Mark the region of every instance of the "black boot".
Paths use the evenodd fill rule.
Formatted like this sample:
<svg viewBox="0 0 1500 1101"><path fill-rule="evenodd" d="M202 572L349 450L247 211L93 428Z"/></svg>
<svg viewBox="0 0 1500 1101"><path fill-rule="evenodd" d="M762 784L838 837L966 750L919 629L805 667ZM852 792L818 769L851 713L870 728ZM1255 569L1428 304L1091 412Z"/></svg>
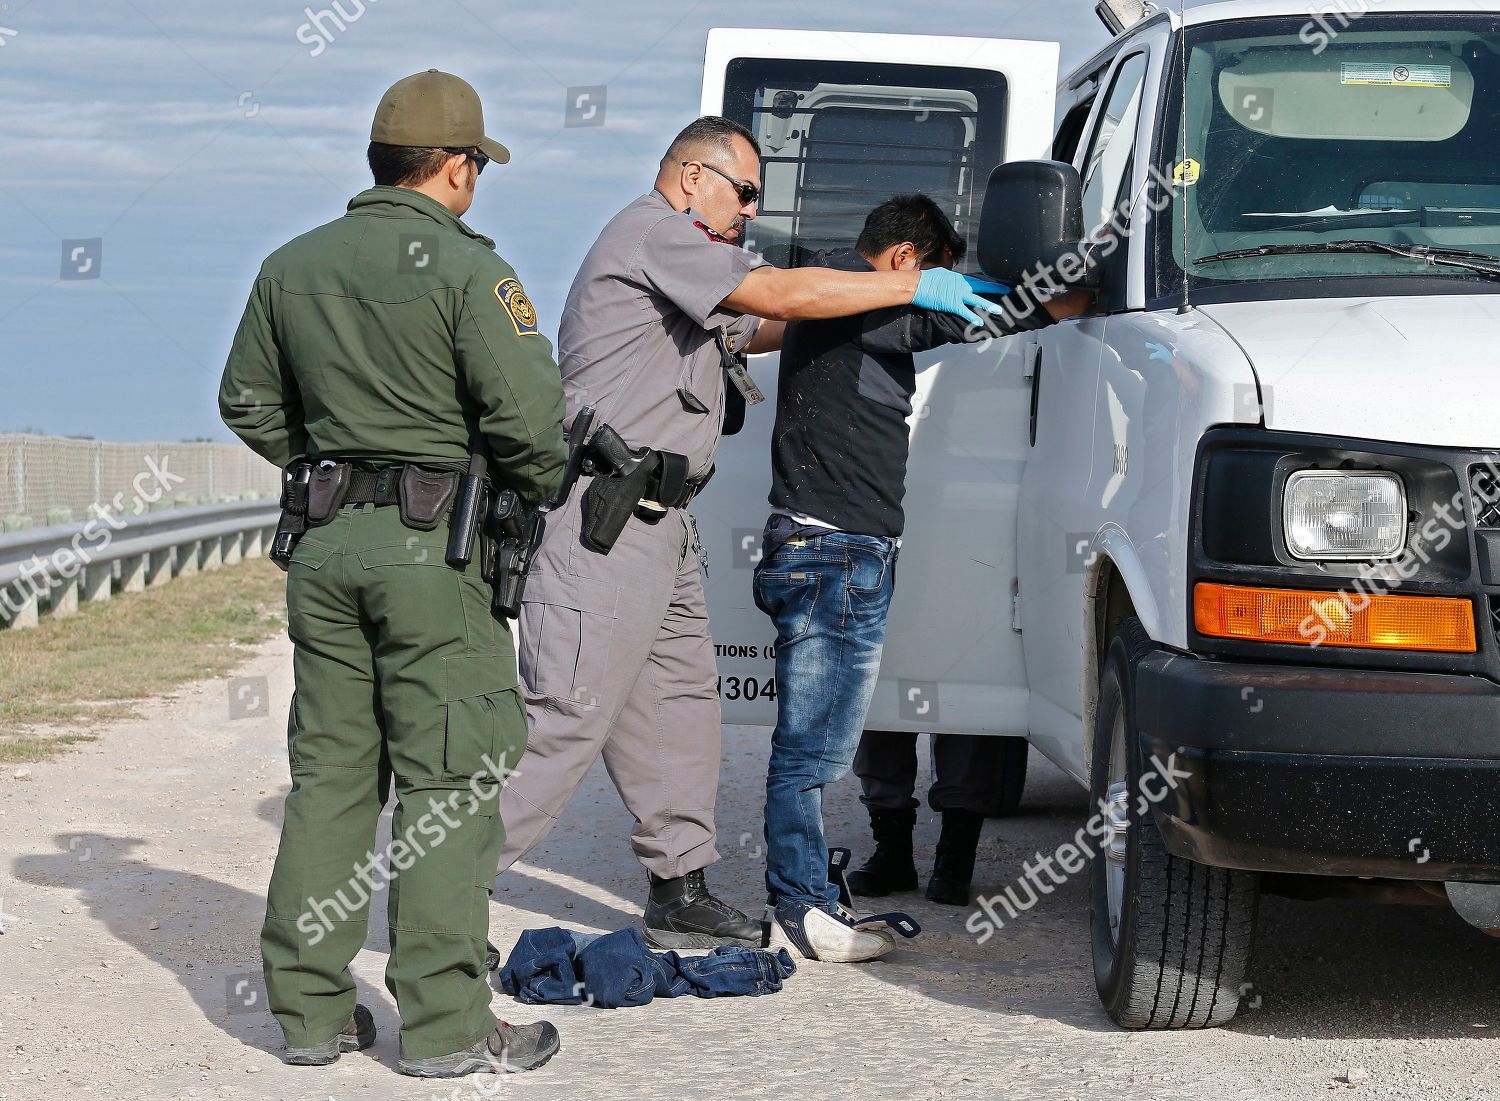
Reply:
<svg viewBox="0 0 1500 1101"><path fill-rule="evenodd" d="M761 924L714 896L707 887L703 871L697 870L676 878L666 879L650 874L650 895L644 912L645 940L652 948L660 950L705 948L711 949L725 944L759 948L762 944L763 932Z"/></svg>
<svg viewBox="0 0 1500 1101"><path fill-rule="evenodd" d="M849 887L854 894L869 897L882 897L894 892L913 891L919 886L919 880L913 858L912 837L916 819L916 809L894 810L873 808L869 810L872 831L876 845L874 852L862 866L848 874Z"/></svg>
<svg viewBox="0 0 1500 1101"><path fill-rule="evenodd" d="M977 847L984 820L982 814L964 810L943 811L941 833L937 848L933 873L926 891L926 897L931 901L947 905L966 906L970 901L970 887L973 875Z"/></svg>

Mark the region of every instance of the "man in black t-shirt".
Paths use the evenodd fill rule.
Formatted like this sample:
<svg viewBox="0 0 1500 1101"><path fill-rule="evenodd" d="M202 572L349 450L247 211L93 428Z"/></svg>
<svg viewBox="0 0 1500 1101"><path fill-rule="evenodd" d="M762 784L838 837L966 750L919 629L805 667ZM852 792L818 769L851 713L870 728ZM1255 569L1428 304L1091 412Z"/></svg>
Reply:
<svg viewBox="0 0 1500 1101"><path fill-rule="evenodd" d="M915 378L914 352L1041 327L1086 308L1088 295L1074 291L1042 304L1019 289L999 300L1005 311L985 323L902 306L851 317L788 323L782 345L777 417L773 433L771 510L754 584L756 603L777 625L778 720L769 764L765 818L768 901L775 911L770 946L793 948L806 957L844 963L877 958L895 947L889 930L839 907L837 888L828 881L828 854L822 828L822 788L850 770L878 673L904 518L902 509ZM884 202L869 215L856 247L818 255L813 263L849 271L900 270L950 266L962 258L966 244L935 202L923 195L904 195Z"/></svg>

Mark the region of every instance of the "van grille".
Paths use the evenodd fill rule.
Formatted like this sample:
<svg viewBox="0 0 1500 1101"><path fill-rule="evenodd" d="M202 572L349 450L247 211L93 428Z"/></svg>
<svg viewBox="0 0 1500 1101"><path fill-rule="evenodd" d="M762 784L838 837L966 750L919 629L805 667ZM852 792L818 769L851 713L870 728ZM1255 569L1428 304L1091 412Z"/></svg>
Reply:
<svg viewBox="0 0 1500 1101"><path fill-rule="evenodd" d="M1475 517L1476 528L1500 528L1500 480L1491 466L1475 464L1470 469L1472 510Z"/></svg>

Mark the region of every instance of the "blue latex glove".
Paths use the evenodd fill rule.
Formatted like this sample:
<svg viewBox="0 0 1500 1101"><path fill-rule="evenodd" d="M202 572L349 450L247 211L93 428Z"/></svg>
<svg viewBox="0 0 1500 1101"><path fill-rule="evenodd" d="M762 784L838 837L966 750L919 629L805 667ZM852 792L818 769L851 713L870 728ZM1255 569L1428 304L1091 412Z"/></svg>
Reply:
<svg viewBox="0 0 1500 1101"><path fill-rule="evenodd" d="M921 308L957 315L974 325L984 325L983 319L973 311L980 310L993 315L1002 312L1001 307L980 297L975 291L980 288L998 294L1004 290L991 290L1001 285L958 273L950 269L938 267L922 271L912 303Z"/></svg>
<svg viewBox="0 0 1500 1101"><path fill-rule="evenodd" d="M1002 295L1010 293L1013 289L1012 285L993 281L979 276L965 275L965 279L973 290L982 294L989 294Z"/></svg>

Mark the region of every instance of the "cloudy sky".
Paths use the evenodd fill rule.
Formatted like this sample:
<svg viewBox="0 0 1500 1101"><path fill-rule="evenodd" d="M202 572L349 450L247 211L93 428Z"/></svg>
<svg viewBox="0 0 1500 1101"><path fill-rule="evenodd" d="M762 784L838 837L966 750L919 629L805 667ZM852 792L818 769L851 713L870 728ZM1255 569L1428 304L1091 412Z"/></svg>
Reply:
<svg viewBox="0 0 1500 1101"><path fill-rule="evenodd" d="M617 209L649 187L664 142L696 113L706 33L712 27L775 27L1059 40L1066 69L1106 41L1089 0L768 0L750 6L719 0L593 0L530 5L498 0L338 0L352 20L323 19L327 37L310 27L308 15L333 6L329 0L239 0L234 4L162 0L0 0L0 370L5 382L0 431L30 429L119 440L228 438L215 413L216 381L253 275L264 255L298 233L341 214L348 199L369 184L363 156L372 109L387 84L433 66L463 75L481 91L490 133L511 147L513 161L485 171L469 220L520 272L551 336L572 274L599 228ZM563 112L570 87L606 86L605 125L566 127Z"/></svg>

